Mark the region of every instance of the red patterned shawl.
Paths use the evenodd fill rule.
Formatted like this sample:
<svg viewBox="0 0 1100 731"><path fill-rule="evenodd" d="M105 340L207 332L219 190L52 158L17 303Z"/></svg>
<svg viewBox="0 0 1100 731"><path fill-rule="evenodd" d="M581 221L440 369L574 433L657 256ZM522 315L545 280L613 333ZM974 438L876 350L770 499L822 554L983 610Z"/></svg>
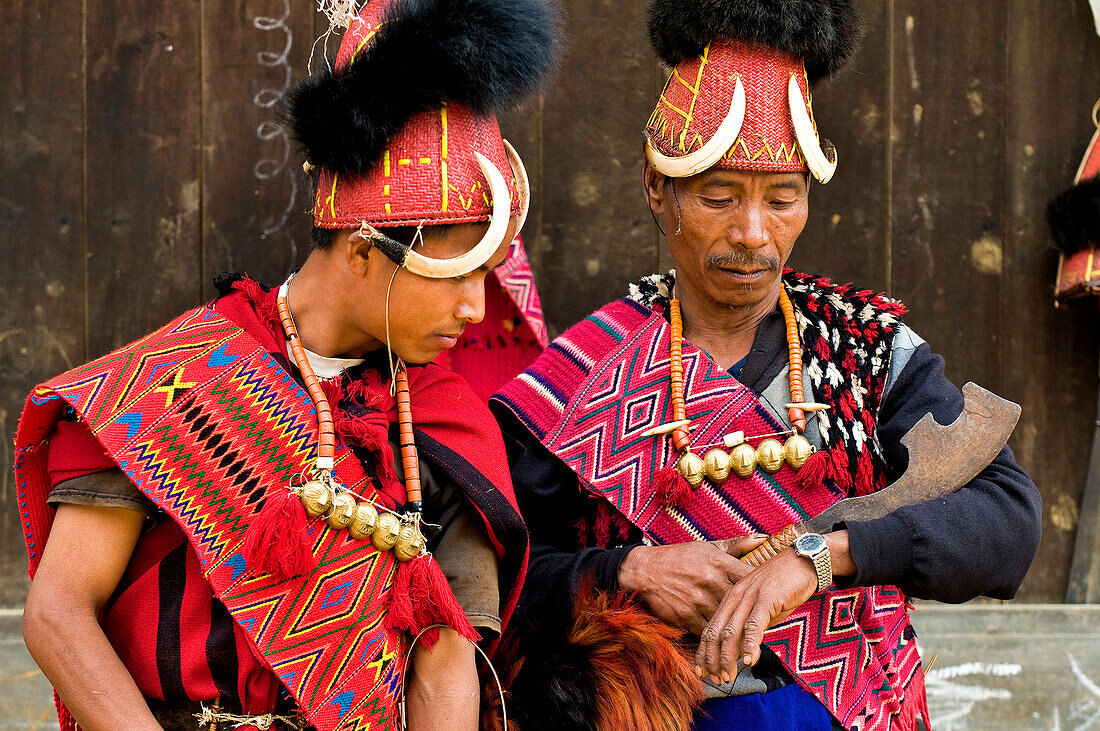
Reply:
<svg viewBox="0 0 1100 731"><path fill-rule="evenodd" d="M574 470L587 490L605 499L656 543L718 539L760 530L771 533L826 508L849 492L867 492L883 487L881 456L873 458L874 414L881 397L889 361L888 345L901 308L891 301L832 286L825 281L788 273L784 280L796 308L807 359L806 373L818 396L831 399L837 416L822 431L833 458L825 484L799 491L787 466L771 477L758 470L749 480L731 479L719 487L706 481L681 508L662 505L650 477L676 460L669 439L640 437L645 430L672 419L669 392L669 326L663 312L672 277L644 279L632 296L609 304L556 339L532 367L495 396L553 453ZM765 641L802 685L817 696L843 725L855 729L882 728L892 723L908 729L925 703L918 655L902 592L895 587L882 586L818 593L765 635ZM753 393L687 342L684 351L687 410L695 428L691 441L700 455L727 432L740 429L750 436L783 429ZM837 378L840 384L845 364L850 364L849 387L823 388L821 379Z"/></svg>
<svg viewBox="0 0 1100 731"><path fill-rule="evenodd" d="M46 439L66 405L78 413L125 473L184 530L216 594L318 730L388 728L396 723L395 704L407 638L386 628L384 620L396 559L317 520L309 523L308 536L318 567L309 574L281 582L249 570L241 551L246 526L259 511L266 493L283 487L315 458L317 422L311 399L259 340L266 330L256 316L242 328L211 309L201 308L188 312L149 336L48 382L33 391L20 422L16 443L16 480L32 577L54 515L44 502L49 488ZM513 608L526 566L526 535L516 507L499 432L485 427L492 421L484 405L459 378L436 366L411 369L412 406L421 448L460 484L484 518L501 560L502 583L511 590L502 612L505 618ZM358 459L340 443L334 476L356 492L372 494ZM240 315L251 309L238 300L229 307Z"/></svg>

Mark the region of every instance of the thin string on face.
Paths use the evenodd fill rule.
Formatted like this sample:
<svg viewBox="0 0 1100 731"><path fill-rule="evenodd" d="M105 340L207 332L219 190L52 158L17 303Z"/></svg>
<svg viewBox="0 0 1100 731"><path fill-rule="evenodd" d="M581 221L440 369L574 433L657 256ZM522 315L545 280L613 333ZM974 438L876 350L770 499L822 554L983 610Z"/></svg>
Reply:
<svg viewBox="0 0 1100 731"><path fill-rule="evenodd" d="M671 184L677 215L677 228L674 235L679 236L681 232L682 214L679 202L675 178L669 178Z"/></svg>
<svg viewBox="0 0 1100 731"><path fill-rule="evenodd" d="M397 367L391 345L390 336L390 324L389 311L390 295L396 275L400 267L395 267L393 274L392 274L387 288L385 300L385 325L387 356L387 360L391 374L391 396L396 396L396 377Z"/></svg>
<svg viewBox="0 0 1100 731"><path fill-rule="evenodd" d="M389 311L390 295L395 278L400 266L396 266L388 284L385 299L385 329L386 337L387 359L391 374L391 396L396 396L396 383L397 359L392 350L390 336L390 324ZM418 225L409 248L412 249L418 241L423 244L423 227L426 223L422 220Z"/></svg>

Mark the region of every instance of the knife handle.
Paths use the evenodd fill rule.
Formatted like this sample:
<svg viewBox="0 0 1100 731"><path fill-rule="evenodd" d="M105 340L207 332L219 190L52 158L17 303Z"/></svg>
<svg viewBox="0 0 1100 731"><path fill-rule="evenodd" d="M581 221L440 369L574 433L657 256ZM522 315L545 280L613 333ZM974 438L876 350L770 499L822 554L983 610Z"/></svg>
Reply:
<svg viewBox="0 0 1100 731"><path fill-rule="evenodd" d="M768 560L772 558L795 541L800 534L792 523L778 533L770 537L762 544L741 558L741 560L755 568L760 566Z"/></svg>

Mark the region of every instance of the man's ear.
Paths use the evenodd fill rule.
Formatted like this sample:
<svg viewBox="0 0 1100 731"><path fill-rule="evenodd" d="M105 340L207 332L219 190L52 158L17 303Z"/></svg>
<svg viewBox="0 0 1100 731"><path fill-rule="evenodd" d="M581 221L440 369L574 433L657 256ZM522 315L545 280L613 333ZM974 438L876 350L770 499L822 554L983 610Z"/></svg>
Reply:
<svg viewBox="0 0 1100 731"><path fill-rule="evenodd" d="M665 189L667 177L650 164L649 159L643 158L643 189L648 204L654 216L659 218L667 212Z"/></svg>
<svg viewBox="0 0 1100 731"><path fill-rule="evenodd" d="M341 248L349 270L357 276L364 277L370 266L371 242L360 234L359 229L345 229L340 231L335 244Z"/></svg>

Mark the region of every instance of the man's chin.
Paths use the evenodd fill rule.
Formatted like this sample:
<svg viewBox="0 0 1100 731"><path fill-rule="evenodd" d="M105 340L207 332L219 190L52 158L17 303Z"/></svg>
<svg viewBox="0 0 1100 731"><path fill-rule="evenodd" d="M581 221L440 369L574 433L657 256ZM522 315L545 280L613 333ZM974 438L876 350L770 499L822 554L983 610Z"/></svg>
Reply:
<svg viewBox="0 0 1100 731"><path fill-rule="evenodd" d="M717 294L713 299L718 305L731 310L748 309L758 306L767 299L774 283L774 279L770 278L766 281L762 281L749 286L733 290L727 289Z"/></svg>
<svg viewBox="0 0 1100 731"><path fill-rule="evenodd" d="M418 365L428 363L434 361L445 348L410 348L408 349L402 349L407 352L399 353L395 352L405 363Z"/></svg>

